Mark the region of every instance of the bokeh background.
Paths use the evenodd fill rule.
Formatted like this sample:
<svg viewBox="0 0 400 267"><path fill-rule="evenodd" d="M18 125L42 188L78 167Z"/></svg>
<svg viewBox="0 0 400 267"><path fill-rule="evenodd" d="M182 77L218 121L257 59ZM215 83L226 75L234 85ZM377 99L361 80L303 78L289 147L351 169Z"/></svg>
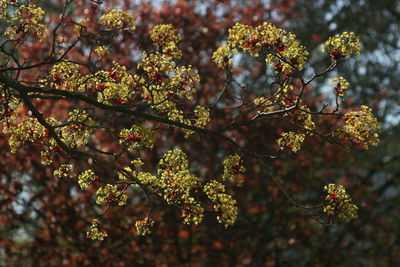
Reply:
<svg viewBox="0 0 400 267"><path fill-rule="evenodd" d="M151 50L152 45L147 33L154 24L171 23L179 29L183 37L181 47L184 55L180 63L194 65L202 78L197 102L204 103L223 87L224 82L215 64L211 62L212 52L226 39L228 28L237 22L254 25L269 21L294 33L310 52L310 60L305 69L305 76L324 69L329 63L329 57L321 52L321 44L331 36L346 31L355 32L362 40L361 56L347 60L332 75L344 76L352 84L343 105L369 105L382 125L381 142L375 149L350 151L317 139L307 141L301 153L284 155L269 162L271 169L294 199L303 204L320 203L323 185L333 182L344 184L359 209L359 216L355 221L340 222L327 229L295 207L283 196L268 174L263 172L255 162L246 162L248 170L244 187L231 190L239 205L239 219L233 227L226 229L217 222L212 214L207 215L202 225L193 228L181 224L179 212L160 202L154 214L159 218L155 230L150 237L138 237L132 229L132 224L147 210L144 198L133 191L131 204L108 213L104 225L111 236L101 243L86 239L85 234L91 218L98 212L92 192L80 192L75 181L64 180L53 178L52 170L40 165L39 150L31 147L14 155L9 152L6 136L0 134L0 265L5 266L394 266L400 265L400 181L400 68L400 2L391 0L352 0L212 1L201 0L185 1L104 1L105 8L117 7L129 10L139 19L135 36L125 36L113 45L117 55L110 59L134 68L135 60L131 55L132 42L137 50ZM204 176L215 176L223 167L214 164L231 152L231 148L221 143L194 138L188 142L180 135L167 133L164 140L172 140L188 153L194 172ZM249 87L249 94L262 95L271 73L261 60L243 56L237 59L235 72ZM273 141L279 131L274 121L264 124L258 124L243 128L241 144L253 151L271 153L276 149ZM327 89L328 76L318 80L307 94L308 104L317 107L334 96ZM91 1L75 0L73 14L95 18L104 11ZM45 42L22 49L20 54L38 58L47 48ZM36 1L50 14L58 15L63 2L51 0ZM216 109L212 115L217 119L210 127L222 125L229 117L221 110ZM165 143L159 144L154 155L149 155L147 160L156 163L164 151L169 148ZM48 106L48 112L52 112L70 108L70 106ZM72 53L77 57L84 55L83 46ZM330 128L330 122L320 121L321 127ZM226 97L234 99L229 92Z"/></svg>

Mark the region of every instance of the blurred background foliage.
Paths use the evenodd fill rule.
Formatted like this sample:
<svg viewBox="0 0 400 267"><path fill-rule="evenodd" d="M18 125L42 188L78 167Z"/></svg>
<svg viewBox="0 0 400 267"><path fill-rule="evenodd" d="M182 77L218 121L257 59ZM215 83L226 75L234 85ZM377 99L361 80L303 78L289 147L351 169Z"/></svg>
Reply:
<svg viewBox="0 0 400 267"><path fill-rule="evenodd" d="M137 217L145 208L139 204L111 213L105 225L111 236L101 244L85 239L85 232L95 204L91 193L80 193L73 181L58 181L32 155L32 151L22 151L16 155L9 155L5 136L1 136L0 231L0 263L6 266L255 266L396 266L400 264L400 196L400 123L400 80L399 62L400 56L400 2L391 0L338 0L204 1L105 1L105 7L112 7L117 4L136 13L140 22L136 37L123 37L128 41L134 38L142 49L152 47L149 38L145 37L152 25L160 23L173 23L183 34L182 48L184 52L183 64L191 64L198 69L202 81L199 101L204 101L224 85L216 67L210 60L213 51L226 37L228 28L237 22L258 25L264 21L270 21L296 34L311 53L305 76L324 69L329 63L329 57L320 51L321 44L331 36L346 31L353 31L362 38L362 52L360 57L353 58L338 67L337 74L346 78L352 84L344 104L365 104L373 108L383 127L380 145L367 151L346 151L342 148L316 140L307 141L303 151L296 155L285 155L270 162L275 174L294 199L305 204L317 203L321 198L323 185L332 182L343 183L359 208L359 219L349 222L341 222L327 229L289 203L266 173L261 172L254 162L247 162L248 170L246 185L233 194L239 204L239 219L234 226L226 230L209 215L201 226L191 228L181 224L178 212L160 203L159 215L162 219L150 237L139 238L131 231L129 217ZM178 140L193 162L211 162L204 170L194 168L195 172L212 175L215 171L216 148L223 156L229 149L220 144L205 143L200 139L186 143L183 138L168 136ZM272 73L256 59L242 56L237 71L250 86L250 94L261 95ZM277 131L272 121L269 125L256 125L243 131L249 141L249 149L271 151L271 146L266 145ZM328 76L314 83L309 96L316 106L329 101L330 93L326 89ZM76 14L96 15L102 13L83 1L76 1ZM51 13L57 14L62 1L44 0L37 2ZM116 59L132 62L124 56L125 48L120 47L122 56ZM223 118L224 114L216 112L214 117Z"/></svg>

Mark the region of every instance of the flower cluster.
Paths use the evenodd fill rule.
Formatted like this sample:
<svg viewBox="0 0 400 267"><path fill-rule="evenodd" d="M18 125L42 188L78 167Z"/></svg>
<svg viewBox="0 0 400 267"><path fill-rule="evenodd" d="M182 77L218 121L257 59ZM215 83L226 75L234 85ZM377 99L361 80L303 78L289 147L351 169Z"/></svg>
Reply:
<svg viewBox="0 0 400 267"><path fill-rule="evenodd" d="M349 84L347 80L345 78L341 77L335 77L328 82L332 84L333 84L335 93L339 96L343 96L344 95L344 91L348 89L349 88Z"/></svg>
<svg viewBox="0 0 400 267"><path fill-rule="evenodd" d="M147 217L145 219L137 221L135 223L136 230L138 235L144 236L147 235L151 233L151 230L154 224L154 221L151 219Z"/></svg>
<svg viewBox="0 0 400 267"><path fill-rule="evenodd" d="M80 187L82 190L86 189L89 185L98 183L98 176L90 169L87 170L79 174L78 179L78 183Z"/></svg>
<svg viewBox="0 0 400 267"><path fill-rule="evenodd" d="M130 96L129 97L130 90L135 86L134 77L126 72L126 67L113 62L113 68L109 72L102 70L98 71L93 75L88 78L89 82L94 85L94 91L98 92L98 102L110 105L119 105L123 104L127 102Z"/></svg>
<svg viewBox="0 0 400 267"><path fill-rule="evenodd" d="M62 164L59 168L54 171L54 176L62 178L70 178L74 177L74 175L72 171L73 166L70 164Z"/></svg>
<svg viewBox="0 0 400 267"><path fill-rule="evenodd" d="M330 185L325 186L323 190L327 192L327 196L325 198L329 203L324 207L323 211L327 213L329 216L333 216L337 214L339 218L353 219L357 218L357 213L358 207L351 203L351 199L342 185L328 184Z"/></svg>
<svg viewBox="0 0 400 267"><path fill-rule="evenodd" d="M231 155L223 161L224 168L224 172L222 178L224 180L229 180L235 184L239 186L242 186L244 181L244 174L246 170L242 165L242 161L239 155L235 154L236 155Z"/></svg>
<svg viewBox="0 0 400 267"><path fill-rule="evenodd" d="M110 30L121 29L132 28L130 29L135 30L136 26L134 17L130 14L127 13L122 10L118 10L114 9L107 13L105 14L100 17L100 23L105 26Z"/></svg>
<svg viewBox="0 0 400 267"><path fill-rule="evenodd" d="M117 204L120 206L126 205L127 201L127 196L124 192L124 191L119 190L117 186L115 185L107 184L106 186L102 187L99 188L96 193L97 196L96 203L100 205L104 202L111 204Z"/></svg>
<svg viewBox="0 0 400 267"><path fill-rule="evenodd" d="M158 189L163 188L164 184L163 181L160 180L160 178L150 173L146 172L139 172L136 177L143 185L149 186L155 188L153 189Z"/></svg>
<svg viewBox="0 0 400 267"><path fill-rule="evenodd" d="M23 145L29 143L36 143L44 137L45 133L45 129L39 122L36 118L29 117L20 123L15 125L11 125L7 130L12 133L10 137L8 142L12 153L16 153L18 148Z"/></svg>
<svg viewBox="0 0 400 267"><path fill-rule="evenodd" d="M188 162L186 154L179 149L171 150L164 154L163 158L158 162L161 168L157 171L163 184L163 190L162 195L168 204L174 204L182 206L183 210L182 215L186 224L198 224L202 221L204 209L193 197L192 193L200 186L200 182L199 178L189 172L188 167Z"/></svg>
<svg viewBox="0 0 400 267"><path fill-rule="evenodd" d="M174 93L172 90L172 95L165 89L169 81L169 75L172 74L175 68L174 64L170 58L157 52L152 54L145 55L142 61L138 65L138 69L144 70L147 86L142 87L142 97L150 104L155 108L159 110L168 110L176 108L176 105L169 99Z"/></svg>
<svg viewBox="0 0 400 267"><path fill-rule="evenodd" d="M355 55L360 55L360 41L359 37L352 32L343 32L342 34L338 34L334 37L330 37L325 43L322 47L322 51L328 52L333 60L337 60L343 58L349 57L354 54Z"/></svg>
<svg viewBox="0 0 400 267"><path fill-rule="evenodd" d="M14 127L17 126L16 124L18 117L18 111L23 104L21 100L17 98L10 93L10 90L5 90L0 83L0 125L2 128L3 133L7 134L8 133L13 133L14 131Z"/></svg>
<svg viewBox="0 0 400 267"><path fill-rule="evenodd" d="M174 58L181 58L182 54L181 50L176 45L181 41L181 37L177 30L173 26L172 24L161 24L155 26L150 32L150 37L153 41L156 46L160 47L162 51L165 55L170 56Z"/></svg>
<svg viewBox="0 0 400 267"><path fill-rule="evenodd" d="M6 0L0 0L0 19L2 19L6 17L7 13L8 1Z"/></svg>
<svg viewBox="0 0 400 267"><path fill-rule="evenodd" d="M20 33L29 33L37 37L41 40L46 37L46 26L40 22L43 18L45 13L40 7L36 7L36 5L21 5L15 12L13 16L6 23L10 26L4 34L4 35L11 39L15 38L16 35Z"/></svg>
<svg viewBox="0 0 400 267"><path fill-rule="evenodd" d="M120 139L119 144L125 143L127 145L128 151L133 151L134 149L145 148L151 149L153 148L154 140L154 134L152 130L142 125L134 125L129 129L122 129L120 132Z"/></svg>
<svg viewBox="0 0 400 267"><path fill-rule="evenodd" d="M190 100L192 99L192 97L196 90L195 90L194 86L200 82L200 78L196 70L193 70L191 66L185 66L181 67L176 67L174 71L174 76L170 78L168 85L170 89L175 95L186 98Z"/></svg>
<svg viewBox="0 0 400 267"><path fill-rule="evenodd" d="M335 134L341 138L346 139L350 139L358 147L364 149L368 149L369 146L376 146L379 142L379 137L378 132L380 131L380 127L377 119L373 116L372 111L368 106L362 105L360 111L355 111L349 112L345 114L345 124L342 128L338 129Z"/></svg>
<svg viewBox="0 0 400 267"><path fill-rule="evenodd" d="M69 62L61 62L54 65L50 73L51 77L51 85L57 89L68 91L81 91L84 80L82 76L78 71L79 65Z"/></svg>
<svg viewBox="0 0 400 267"><path fill-rule="evenodd" d="M139 158L136 159L132 161L131 160L131 164L135 167L138 168L144 165L143 161Z"/></svg>
<svg viewBox="0 0 400 267"><path fill-rule="evenodd" d="M301 144L304 142L305 138L305 134L303 133L299 133L291 131L292 132L285 132L281 134L281 138L278 139L277 142L281 150L285 149L289 149L293 151L294 153L298 152L301 148Z"/></svg>
<svg viewBox="0 0 400 267"><path fill-rule="evenodd" d="M214 209L216 212L218 222L224 224L225 228L234 224L237 218L238 212L236 205L236 201L229 195L225 193L225 189L224 185L213 179L204 186L203 190L211 201L214 203Z"/></svg>
<svg viewBox="0 0 400 267"><path fill-rule="evenodd" d="M210 114L208 109L202 106L196 106L195 110L194 111L195 119L194 126L201 128L204 128L210 120Z"/></svg>
<svg viewBox="0 0 400 267"><path fill-rule="evenodd" d="M222 68L232 64L232 53L229 48L228 46L224 45L222 46L221 46L213 53L212 58L214 62L218 65L218 67Z"/></svg>
<svg viewBox="0 0 400 267"><path fill-rule="evenodd" d="M301 70L303 67L307 59L308 53L303 46L301 46L295 35L284 30L276 27L270 23L265 22L265 23L259 26L255 27L238 23L233 26L229 31L228 46L232 53L237 53L237 45L244 51L248 51L252 56L258 56L263 51L267 52L266 62L275 68L276 73L282 72L288 74L295 70ZM223 61L221 62L228 52L221 49L220 56L216 57L217 62L221 65Z"/></svg>
<svg viewBox="0 0 400 267"><path fill-rule="evenodd" d="M93 119L89 117L89 116L85 110L75 109L68 114L68 119L66 123L66 126L62 128L61 132L62 140L65 144L71 147L80 147L87 144L89 135L93 130L94 123Z"/></svg>
<svg viewBox="0 0 400 267"><path fill-rule="evenodd" d="M189 126L196 125L203 128L208 120L208 113L205 108L196 108L195 113L198 120L193 123L185 113L178 107L177 102L182 102L184 99L191 100L196 91L195 87L200 81L198 73L190 66L184 66L180 67L175 65L171 58L163 54L158 52L146 55L138 65L138 69L143 73L142 78L135 74L135 79L139 84L143 84L140 89L143 99L155 109L167 114L168 119L185 124ZM190 130L181 128L187 138L194 132Z"/></svg>
<svg viewBox="0 0 400 267"><path fill-rule="evenodd" d="M108 236L107 232L99 230L100 226L100 221L97 219L93 219L89 230L86 234L86 238L89 238L93 240L104 240L104 238L108 237Z"/></svg>
<svg viewBox="0 0 400 267"><path fill-rule="evenodd" d="M167 113L169 119L173 121L179 122L187 125L192 126L192 124L191 120L185 117L183 111L181 110L175 109L173 109ZM184 134L185 138L187 138L194 133L194 131L187 129L183 128L182 131Z"/></svg>
<svg viewBox="0 0 400 267"><path fill-rule="evenodd" d="M102 46L99 46L94 50L96 54L97 54L101 57L109 53L108 49L106 47Z"/></svg>

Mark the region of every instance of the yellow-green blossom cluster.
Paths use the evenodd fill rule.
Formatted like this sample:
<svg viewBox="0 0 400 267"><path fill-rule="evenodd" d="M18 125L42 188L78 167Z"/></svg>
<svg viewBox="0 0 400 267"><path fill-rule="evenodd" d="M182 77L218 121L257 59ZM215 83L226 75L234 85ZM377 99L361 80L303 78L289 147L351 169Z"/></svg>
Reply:
<svg viewBox="0 0 400 267"><path fill-rule="evenodd" d="M136 26L134 17L126 12L122 10L118 10L114 9L107 13L105 14L100 17L100 23L105 26L110 30L121 29L130 28L131 30L135 30Z"/></svg>
<svg viewBox="0 0 400 267"><path fill-rule="evenodd" d="M104 240L104 238L108 237L108 236L107 232L99 230L100 225L100 221L97 219L93 219L89 230L86 234L86 238L89 238L93 240Z"/></svg>
<svg viewBox="0 0 400 267"><path fill-rule="evenodd" d="M68 147L80 147L87 144L89 135L93 130L94 122L92 118L88 114L85 110L76 109L68 113L68 119L65 126L61 129L62 140Z"/></svg>
<svg viewBox="0 0 400 267"><path fill-rule="evenodd" d="M15 38L17 34L22 33L29 33L36 36L41 40L46 37L46 26L41 22L44 16L45 12L40 8L35 5L31 4L29 5L22 5L16 10L11 19L7 20L8 27L4 34L7 37L11 39ZM0 10L3 14L7 11Z"/></svg>
<svg viewBox="0 0 400 267"><path fill-rule="evenodd" d="M228 180L239 186L242 186L244 181L244 174L246 170L244 166L242 166L242 161L239 155L235 154L236 155L231 155L223 161L224 168L224 172L222 178L224 180Z"/></svg>
<svg viewBox="0 0 400 267"><path fill-rule="evenodd" d="M340 96L342 96L344 95L344 91L348 89L349 88L349 84L347 80L345 78L341 77L335 77L328 82L332 84L333 84L335 93Z"/></svg>
<svg viewBox="0 0 400 267"><path fill-rule="evenodd" d="M79 174L78 179L78 183L80 187L82 190L86 189L89 185L93 183L97 183L98 179L98 175L97 177L94 172L90 169L87 170Z"/></svg>
<svg viewBox="0 0 400 267"><path fill-rule="evenodd" d="M141 158L138 158L132 161L131 160L131 164L135 167L138 168L144 165L143 160L142 162Z"/></svg>
<svg viewBox="0 0 400 267"><path fill-rule="evenodd" d="M301 148L301 146L305 139L305 134L291 131L289 132L284 132L281 134L281 138L278 139L277 142L281 150L285 149L289 149L293 151L294 153L298 152Z"/></svg>
<svg viewBox="0 0 400 267"><path fill-rule="evenodd" d="M6 0L0 0L0 19L2 19L6 17L7 13L8 1Z"/></svg>
<svg viewBox="0 0 400 267"><path fill-rule="evenodd" d="M288 74L295 70L301 70L303 67L307 59L308 53L296 38L294 34L286 32L285 30L278 28L270 23L265 22L262 25L255 27L238 23L236 24L229 30L228 43L229 50L233 53L237 53L237 47L239 46L243 51L247 51L253 56L257 56L262 52L267 52L266 62L274 67L276 72L283 72ZM224 47L215 57L217 64L222 65L228 53Z"/></svg>
<svg viewBox="0 0 400 267"><path fill-rule="evenodd" d="M194 198L189 198L183 206L181 215L183 219L183 223L189 225L197 225L201 223L203 219L204 215L204 209L201 205L201 204L195 201Z"/></svg>
<svg viewBox="0 0 400 267"><path fill-rule="evenodd" d="M232 64L232 53L228 46L224 45L222 45L213 53L212 58L214 62L218 65L218 67L222 68Z"/></svg>
<svg viewBox="0 0 400 267"><path fill-rule="evenodd" d="M108 49L106 47L102 46L98 46L94 51L101 57L109 53Z"/></svg>
<svg viewBox="0 0 400 267"><path fill-rule="evenodd" d="M213 179L204 186L203 190L211 201L214 203L214 209L216 213L218 222L222 224L226 227L230 226L234 224L237 218L238 210L236 206L236 201L232 197L232 196L225 193L225 189L224 185Z"/></svg>
<svg viewBox="0 0 400 267"><path fill-rule="evenodd" d="M29 117L18 124L10 125L8 129L7 128L8 132L12 132L8 142L12 153L16 153L17 149L21 146L28 143L36 143L44 137L45 133L45 129L39 122L36 118Z"/></svg>
<svg viewBox="0 0 400 267"><path fill-rule="evenodd" d="M176 150L171 150L164 154L163 158L160 160L159 164L161 168L158 171L161 180L162 180L165 187L164 190L164 198L169 204L182 202L190 198L190 194L192 190L199 186L199 179L188 171L188 162L187 157L185 153L179 149L174 149Z"/></svg>
<svg viewBox="0 0 400 267"><path fill-rule="evenodd" d="M161 24L155 26L150 32L150 37L156 46L160 47L162 51L165 55L170 56L174 58L181 58L182 54L181 50L176 45L181 41L181 37L177 30L176 30L172 24Z"/></svg>
<svg viewBox="0 0 400 267"><path fill-rule="evenodd" d="M127 201L127 196L123 191L119 190L117 186L110 184L105 185L107 186L101 187L99 188L96 193L97 196L96 203L100 205L104 202L113 204L117 204L120 206L126 205Z"/></svg>
<svg viewBox="0 0 400 267"><path fill-rule="evenodd" d="M145 148L151 149L153 148L154 140L154 134L152 130L142 125L134 125L129 129L122 129L119 134L120 138L119 142L120 144L125 143L127 146L128 151L133 151L134 149Z"/></svg>
<svg viewBox="0 0 400 267"><path fill-rule="evenodd" d="M175 103L169 100L170 94L166 89L169 81L169 75L173 72L175 68L174 64L170 58L157 52L152 54L145 55L143 59L138 65L138 69L143 70L146 74L147 81L147 85L142 87L142 96L148 104L152 104L153 107L159 110L168 110L176 108ZM172 94L174 93L172 90Z"/></svg>
<svg viewBox="0 0 400 267"><path fill-rule="evenodd" d="M81 91L82 87L82 83L84 83L83 78L78 69L80 65L70 62L61 62L54 65L50 73L51 77L51 85L57 89L68 91Z"/></svg>
<svg viewBox="0 0 400 267"><path fill-rule="evenodd" d="M189 126L192 126L192 122L187 118L184 115L183 110L173 109L169 111L167 115L170 120L178 122L185 124ZM183 134L184 132L184 137L187 138L194 133L194 131L184 128L182 130Z"/></svg>
<svg viewBox="0 0 400 267"><path fill-rule="evenodd" d="M98 94L98 102L110 105L120 105L128 102L130 90L135 86L134 77L126 72L126 67L113 62L113 69L109 72L102 70L98 71L92 76L90 76L90 83L94 85L94 89Z"/></svg>
<svg viewBox="0 0 400 267"><path fill-rule="evenodd" d="M191 100L196 90L194 86L200 82L200 78L196 70L192 70L192 66L185 67L187 66L183 66L181 67L176 67L174 71L174 75L170 79L168 85L171 89L174 94L178 96L187 98L187 99Z"/></svg>
<svg viewBox="0 0 400 267"><path fill-rule="evenodd" d="M136 230L138 235L144 236L150 234L153 226L154 225L154 221L151 219L147 217L145 219L136 221L135 224Z"/></svg>
<svg viewBox="0 0 400 267"><path fill-rule="evenodd" d="M327 213L330 216L338 215L339 218L352 219L357 218L357 213L358 207L351 203L351 198L346 192L345 188L341 185L330 184L326 186L325 185L324 189L327 193L325 198L329 203L324 207L323 211Z"/></svg>
<svg viewBox="0 0 400 267"><path fill-rule="evenodd" d="M200 185L200 179L188 171L188 162L186 154L179 149L174 150L171 150L164 154L163 158L160 160L159 164L161 168L158 171L163 187L162 195L168 204L173 204L182 206L183 210L182 215L186 224L198 224L202 221L204 209L194 198L192 194Z"/></svg>
<svg viewBox="0 0 400 267"><path fill-rule="evenodd" d="M152 187L157 190L158 189L162 188L164 185L163 181L158 177L150 173L146 172L139 172L136 177L141 183L141 184Z"/></svg>
<svg viewBox="0 0 400 267"><path fill-rule="evenodd" d="M74 175L72 171L73 166L70 164L62 164L59 168L54 171L54 176L62 178L72 178Z"/></svg>
<svg viewBox="0 0 400 267"><path fill-rule="evenodd" d="M210 114L208 109L202 106L196 106L195 111L194 109L195 121L194 126L201 128L204 128L210 120Z"/></svg>
<svg viewBox="0 0 400 267"><path fill-rule="evenodd" d="M197 71L193 70L191 66L184 66L180 67L175 65L171 58L157 52L155 53L146 55L138 65L138 69L145 74L141 77L135 74L134 78L139 84L143 84L141 87L141 94L144 100L154 108L167 114L168 119L185 124L189 126L198 125L198 127L204 127L207 120L208 113L205 108L198 108L195 111L196 115L200 115L199 120L192 122L186 114L179 108L176 102L180 102L184 99L191 100L196 91L195 86L199 83L200 79ZM194 132L183 127L182 130L187 138Z"/></svg>
<svg viewBox="0 0 400 267"><path fill-rule="evenodd" d="M369 146L376 146L379 142L379 137L378 133L380 130L380 126L377 120L372 113L372 109L362 104L360 111L355 111L349 112L345 114L345 124L339 131L339 136L347 135L357 146L364 149L368 149Z"/></svg>
<svg viewBox="0 0 400 267"><path fill-rule="evenodd" d="M359 37L352 32L343 32L342 34L338 34L333 37L329 38L322 47L322 51L328 52L333 60L336 60L354 55L360 55L360 41Z"/></svg>

